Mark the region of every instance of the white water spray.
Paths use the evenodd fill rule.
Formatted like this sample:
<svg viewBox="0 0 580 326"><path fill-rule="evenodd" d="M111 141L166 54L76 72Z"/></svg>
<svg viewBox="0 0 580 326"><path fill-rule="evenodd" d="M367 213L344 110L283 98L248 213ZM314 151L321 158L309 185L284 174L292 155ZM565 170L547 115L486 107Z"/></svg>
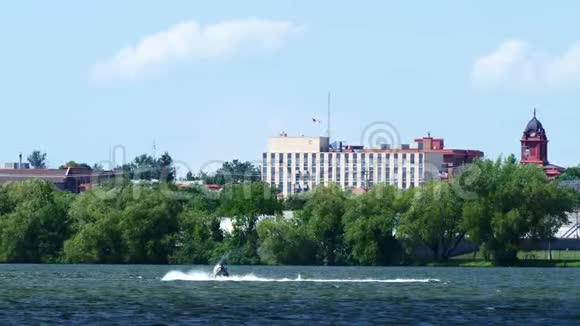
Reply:
<svg viewBox="0 0 580 326"><path fill-rule="evenodd" d="M215 277L210 273L194 270L189 272L175 271L168 272L162 279L162 281L182 281L205 282L302 282L325 283L419 283L440 282L440 279L358 279L316 279L302 278L300 274L295 278L270 278L258 277L252 273L243 275L232 275L229 277Z"/></svg>

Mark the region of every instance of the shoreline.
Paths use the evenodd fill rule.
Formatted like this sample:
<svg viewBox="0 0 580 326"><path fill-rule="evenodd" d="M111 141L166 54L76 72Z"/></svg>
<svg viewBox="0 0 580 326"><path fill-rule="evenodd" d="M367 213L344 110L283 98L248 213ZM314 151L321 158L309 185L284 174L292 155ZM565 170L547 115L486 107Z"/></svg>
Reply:
<svg viewBox="0 0 580 326"><path fill-rule="evenodd" d="M372 267L376 268L381 267L438 267L483 268L580 268L580 260L535 260L517 261L514 265L506 266L501 266L493 265L492 261L474 260L452 259L444 262L430 261L416 262L407 264L379 266L361 265L336 265L332 266L322 265L267 265L263 264L251 265L232 265L235 266L260 266L285 267L294 266L317 267ZM17 262L0 262L0 266L3 265L83 265L106 266L197 266L214 266L210 264L156 264L120 263L77 263L41 262L31 262L27 263Z"/></svg>

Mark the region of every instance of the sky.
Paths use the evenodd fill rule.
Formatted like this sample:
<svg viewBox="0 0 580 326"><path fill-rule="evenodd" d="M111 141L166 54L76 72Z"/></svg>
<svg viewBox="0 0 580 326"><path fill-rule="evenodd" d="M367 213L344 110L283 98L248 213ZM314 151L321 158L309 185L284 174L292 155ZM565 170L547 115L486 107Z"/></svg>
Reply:
<svg viewBox="0 0 580 326"><path fill-rule="evenodd" d="M408 143L428 133L445 139L447 148L476 149L484 151L488 159L519 152L521 135L535 107L550 139L549 156L551 163L568 166L580 164L580 142L575 138L580 131L580 3L565 0L557 6L538 1L488 1L481 3L450 1L425 2L256 0L236 1L101 1L83 4L77 1L44 2L23 0L0 3L0 108L2 115L0 162L16 162L20 151L26 157L33 149L46 152L49 166L57 167L67 161L121 165L142 153L159 155L167 150L178 163L179 173L213 169L223 161L235 159L258 161L266 148L267 138L285 130L289 135L324 135L327 128L327 93L331 92L331 137L354 144L372 145L385 139Z"/></svg>

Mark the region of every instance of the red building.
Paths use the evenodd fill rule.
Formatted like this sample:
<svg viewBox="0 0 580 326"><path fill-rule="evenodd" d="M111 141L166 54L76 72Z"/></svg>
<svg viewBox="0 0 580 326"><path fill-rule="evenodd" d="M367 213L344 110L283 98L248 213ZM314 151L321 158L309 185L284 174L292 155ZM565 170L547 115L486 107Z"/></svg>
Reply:
<svg viewBox="0 0 580 326"><path fill-rule="evenodd" d="M82 167L65 167L60 169L30 169L26 168L16 169L0 169L0 183L17 182L33 179L38 179L50 182L59 190L77 193L84 191L92 186L113 178L114 174L110 171L96 171Z"/></svg>
<svg viewBox="0 0 580 326"><path fill-rule="evenodd" d="M549 163L548 156L548 140L545 129L540 121L536 117L536 111L534 108L534 116L528 123L523 133L521 140L521 164L535 164L541 166L548 178L553 179L557 177L564 169L564 168Z"/></svg>

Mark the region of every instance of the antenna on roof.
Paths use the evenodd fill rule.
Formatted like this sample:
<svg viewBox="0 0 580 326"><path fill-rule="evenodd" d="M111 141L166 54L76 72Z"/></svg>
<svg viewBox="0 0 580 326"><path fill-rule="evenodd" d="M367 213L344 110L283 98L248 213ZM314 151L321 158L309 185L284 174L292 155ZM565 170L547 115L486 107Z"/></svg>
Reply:
<svg viewBox="0 0 580 326"><path fill-rule="evenodd" d="M536 118L536 109L534 106L534 118Z"/></svg>

